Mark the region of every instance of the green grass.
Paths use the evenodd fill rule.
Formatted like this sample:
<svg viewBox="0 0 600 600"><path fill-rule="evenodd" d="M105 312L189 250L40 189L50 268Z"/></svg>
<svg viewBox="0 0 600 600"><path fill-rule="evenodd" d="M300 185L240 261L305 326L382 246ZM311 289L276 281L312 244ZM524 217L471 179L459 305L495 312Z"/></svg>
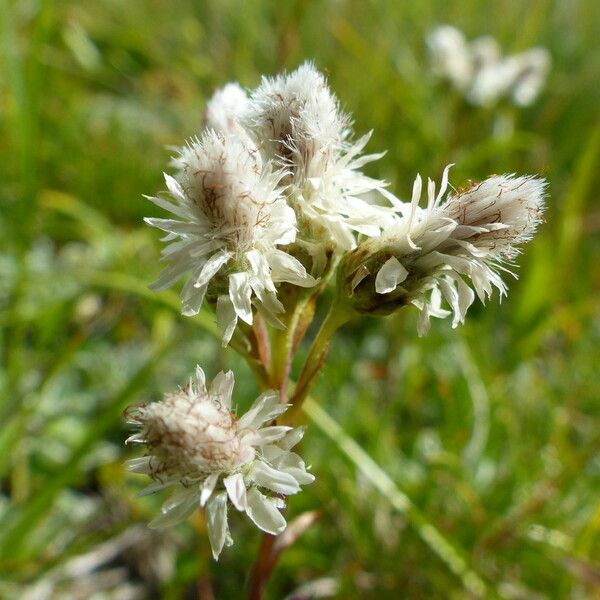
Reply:
<svg viewBox="0 0 600 600"><path fill-rule="evenodd" d="M0 598L66 598L77 587L82 598L114 580L118 596L193 598L197 579L211 578L217 598L238 598L260 535L241 518L231 518L235 546L213 563L201 517L158 536L143 527L159 507L160 497L135 498L144 482L123 472L125 428L121 412L129 403L154 399L184 381L198 361L211 375L228 365L236 370L238 404L246 408L257 390L247 366L217 344L209 311L194 319L180 317L177 292L151 293L146 286L158 274L158 236L141 223L142 216L160 213L141 197L160 189L171 146L198 131L204 102L216 87L232 79L253 87L261 77L313 58L354 118L358 134L373 129L370 151L389 150L368 172L387 179L396 195L407 197L416 172L438 179L445 164L454 161L453 184L500 172L540 173L549 179L548 221L520 259L519 282L511 282L508 301L473 306L465 326L452 331L447 321L435 323L426 339L415 338L415 315L408 309L389 319L354 321L339 333L305 416L309 427L302 449L318 480L290 502L289 517L317 508L320 518L283 556L269 586L269 598L280 599L304 582L334 577L340 598L469 598L471 593L515 599L587 599L600 595L600 302L599 298L600 164L600 4L595 0L480 3L470 0L448 2L216 0L56 2L2 0L0 7L0 203ZM531 109L473 109L428 75L423 35L444 21L460 26L468 35L494 34L507 52L542 44L552 53L553 69L543 95ZM84 575L73 557L99 556L105 550L104 580ZM515 121L512 135L492 135L498 118ZM54 596L43 595L43 583L55 584Z"/></svg>

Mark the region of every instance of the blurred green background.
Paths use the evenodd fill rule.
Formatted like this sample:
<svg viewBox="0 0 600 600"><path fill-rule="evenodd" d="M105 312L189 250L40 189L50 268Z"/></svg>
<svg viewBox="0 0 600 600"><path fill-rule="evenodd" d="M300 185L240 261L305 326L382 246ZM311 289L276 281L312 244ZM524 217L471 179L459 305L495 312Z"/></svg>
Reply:
<svg viewBox="0 0 600 600"><path fill-rule="evenodd" d="M318 480L290 502L289 517L317 508L321 518L282 556L267 597L281 599L304 583L337 598L469 598L473 595L527 600L600 597L600 295L599 241L600 219L600 4L597 0L475 1L275 0L1 1L0 110L0 327L0 598L37 600L47 598L207 598L206 581L211 580L217 598L239 598L260 534L238 514L231 519L235 545L213 563L201 516L162 534L151 533L144 524L157 512L161 497L136 498L144 479L125 474L123 408L134 402L153 400L184 381L197 361L213 376L220 368L235 368L237 402L245 409L257 391L247 368L215 342L211 313L192 319L180 317L177 290L154 295L146 287L158 274L159 235L142 224L142 216L160 214L141 195L160 191L170 149L199 130L204 102L217 87L232 79L254 87L261 77L313 58L354 118L357 133L375 129L368 149L389 151L368 173L388 180L397 196L407 197L417 171L438 180L445 163L456 162L451 178L455 186L496 172L538 173L550 179L547 223L520 259L520 281L511 281L508 301L473 306L465 326L453 331L447 321L435 322L427 338L416 339L414 313L409 309L389 319L356 321L337 335L331 358L313 394L327 414L312 409L302 451ZM524 110L501 104L492 109L472 108L428 73L424 37L433 26L454 23L470 38L492 33L508 54L539 44L550 49L554 66L538 102Z"/></svg>

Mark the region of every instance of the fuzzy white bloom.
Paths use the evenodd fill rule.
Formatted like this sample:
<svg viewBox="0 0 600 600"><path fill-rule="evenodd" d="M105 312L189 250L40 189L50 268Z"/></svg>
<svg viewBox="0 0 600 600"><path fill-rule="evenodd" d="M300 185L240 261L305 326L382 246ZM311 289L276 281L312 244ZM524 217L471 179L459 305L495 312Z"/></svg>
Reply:
<svg viewBox="0 0 600 600"><path fill-rule="evenodd" d="M453 328L463 321L475 295L464 279L469 279L482 303L491 295L495 287L501 296L506 294L507 288L498 271L511 272L504 263L513 260L520 252L519 245L530 240L542 219L546 183L541 179L529 176L519 177L512 175L493 176L478 184L472 184L444 199L448 183L448 167L446 167L438 194L433 181L428 181L427 208L419 208L422 185L421 177L417 176L413 188L412 200L408 209L401 207L403 214L380 238L365 241L349 256L344 267L346 289L355 308L361 312L388 313L403 305L412 304L420 310L418 333L423 336L429 329L429 316L444 317L453 313ZM446 300L452 311L442 309L442 299Z"/></svg>
<svg viewBox="0 0 600 600"><path fill-rule="evenodd" d="M205 110L205 120L208 127L221 132L234 134L244 138L246 134L244 129L240 124L240 120L248 106L248 96L244 89L236 82L230 82L215 92L207 104Z"/></svg>
<svg viewBox="0 0 600 600"><path fill-rule="evenodd" d="M472 105L491 106L503 97L510 97L517 106L529 106L538 96L546 79L551 64L549 52L543 48L533 48L524 52L503 58L499 47L495 39L487 35L469 43L458 29L448 25L443 25L432 31L427 38L432 70L435 74L448 80Z"/></svg>
<svg viewBox="0 0 600 600"><path fill-rule="evenodd" d="M252 144L245 130L239 122L248 104L248 96L242 87L237 82L231 82L216 90L207 103L204 112L204 122L207 128L215 131L225 136L234 136L239 137L251 148ZM171 158L170 165L180 173L185 170L187 164L193 163L196 150L193 142L179 148L175 147L171 148L176 151L176 155Z"/></svg>
<svg viewBox="0 0 600 600"><path fill-rule="evenodd" d="M288 174L286 179L288 202L296 211L299 227L298 243L319 262L320 243L332 242L336 246L346 250L354 247L356 232L377 236L385 219L385 210L365 200L365 195L382 188L384 183L365 176L359 169L366 164L379 158L383 154L361 155L370 135L364 136L355 142L351 142L351 122L349 116L342 111L338 101L331 91L324 76L310 63L306 63L293 72L272 77L263 77L261 85L251 94L249 104L242 121L265 157L278 163Z"/></svg>
<svg viewBox="0 0 600 600"><path fill-rule="evenodd" d="M253 320L253 302L268 321L277 326L279 322L276 315L284 310L276 295L276 283L287 282L300 286L310 287L316 283L298 260L277 247L294 242L296 235L296 216L281 195L280 183L282 172L273 170L270 162L264 162L250 140L209 130L198 140L192 140L179 156L180 169L175 178L165 175L165 180L172 200L151 196L151 201L174 214L179 219L145 218L147 223L166 232L165 241L169 242L162 252L163 260L171 262L151 287L155 290L166 289L187 273L189 278L182 291L183 315L197 314L205 297L216 303L217 320L225 345L230 340L239 318L250 325Z"/></svg>
<svg viewBox="0 0 600 600"><path fill-rule="evenodd" d="M129 411L129 422L141 429L126 441L145 445L148 455L128 461L128 469L133 472L147 474L155 481L141 493L146 494L175 485L178 489L162 506L161 514L149 524L154 528L169 526L183 520L198 507L205 507L208 532L214 558L218 558L224 546L232 544L227 517L229 503L246 515L262 530L277 536L286 528L286 522L280 511L286 504L281 497L298 493L301 485L313 482L315 477L307 472L303 460L290 449L302 439L303 429L268 424L286 411L288 405L280 404L278 392L268 391L260 395L246 413L238 418L230 407L234 380L232 371L219 373L207 388L203 370L197 366L195 382L191 380L186 389L167 394L162 401L136 407Z"/></svg>

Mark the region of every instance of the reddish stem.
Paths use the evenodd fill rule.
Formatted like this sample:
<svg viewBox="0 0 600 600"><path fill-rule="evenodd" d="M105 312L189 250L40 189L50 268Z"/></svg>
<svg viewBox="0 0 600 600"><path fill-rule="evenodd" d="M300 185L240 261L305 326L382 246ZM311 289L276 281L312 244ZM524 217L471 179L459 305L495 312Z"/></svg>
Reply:
<svg viewBox="0 0 600 600"><path fill-rule="evenodd" d="M265 533L262 538L258 554L250 574L248 600L263 600L267 581L276 563L276 556L274 556L272 551L275 540L275 536Z"/></svg>
<svg viewBox="0 0 600 600"><path fill-rule="evenodd" d="M258 356L264 367L267 368L271 361L271 351L269 337L264 321L261 316L257 313L252 329L254 335L254 339Z"/></svg>

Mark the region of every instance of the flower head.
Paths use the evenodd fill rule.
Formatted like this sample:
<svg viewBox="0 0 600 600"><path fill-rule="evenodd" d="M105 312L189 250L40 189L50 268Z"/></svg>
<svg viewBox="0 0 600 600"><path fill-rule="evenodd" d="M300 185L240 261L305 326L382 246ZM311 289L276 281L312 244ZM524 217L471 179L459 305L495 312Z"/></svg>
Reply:
<svg viewBox="0 0 600 600"><path fill-rule="evenodd" d="M128 461L128 470L149 475L155 481L141 493L146 494L171 486L180 488L163 505L160 515L150 523L150 527L163 527L174 524L184 519L199 506L205 507L208 533L215 560L224 546L232 544L227 518L229 502L238 510L246 513L260 529L274 535L281 533L287 525L279 509L285 506L282 497L300 492L300 485L311 483L315 477L307 472L304 461L290 449L302 438L303 430L268 424L284 412L288 407L279 403L279 395L273 391L262 393L240 419L230 410L234 380L232 372L220 373L207 388L204 372L198 366L195 379L186 388L166 395L162 401L136 407L129 412L130 422L141 429L126 441L145 445L148 455Z"/></svg>
<svg viewBox="0 0 600 600"><path fill-rule="evenodd" d="M451 313L441 307L443 297L452 309L454 327L463 322L468 308L474 300L474 293L464 279L469 279L482 302L490 296L494 287L504 296L508 290L498 271L512 272L503 264L512 260L520 253L519 245L530 240L542 219L545 185L543 180L531 176L519 177L512 175L493 176L478 184L472 184L444 199L448 182L448 167L445 171L438 194L433 181L428 181L428 206L424 209L419 207L422 183L419 175L415 180L411 205L380 238L367 240L348 256L342 271L345 289L355 309L361 312L388 314L403 305L413 304L420 310L419 335L425 334L429 328L429 316L444 317Z"/></svg>
<svg viewBox="0 0 600 600"><path fill-rule="evenodd" d="M499 46L495 39L489 36L484 36L468 43L460 30L448 25L443 25L432 31L427 38L432 71L438 76L447 79L455 89L462 93L470 104L485 106L491 106L504 97L509 97L517 106L527 106L535 100L542 88L550 68L550 55L545 48L533 48L521 53L503 57Z"/></svg>
<svg viewBox="0 0 600 600"><path fill-rule="evenodd" d="M512 94L512 98L515 104L521 106L529 106L534 102L542 89L551 67L551 60L549 52L545 48L536 47L516 56L519 64L518 73L515 79Z"/></svg>
<svg viewBox="0 0 600 600"><path fill-rule="evenodd" d="M316 283L298 260L277 247L294 242L296 235L296 218L294 212L286 203L279 186L283 172L273 170L271 163L263 160L249 140L208 129L199 139L193 140L181 152L178 160L179 170L175 178L164 175L172 200L153 197L151 201L174 214L178 219L147 218L145 222L166 232L165 241L170 242L163 251L163 260L171 262L151 288L159 290L169 287L185 274L191 273L182 292L183 314L192 315L198 312L206 295L216 303L218 323L225 343L229 342L239 318L248 323L253 321L252 305L253 301L268 321L277 325L276 314L284 310L277 298L275 284L284 281L308 288Z"/></svg>
<svg viewBox="0 0 600 600"><path fill-rule="evenodd" d="M447 25L442 25L434 30L428 35L426 40L429 52L432 71L438 76L446 78L459 90L466 90L472 78L473 70L472 59L468 45L462 32L454 27Z"/></svg>
<svg viewBox="0 0 600 600"><path fill-rule="evenodd" d="M364 198L366 194L383 187L384 183L365 176L360 170L363 165L378 158L382 154L360 156L371 134L351 143L351 122L349 116L342 111L338 100L331 91L324 76L310 63L306 63L293 72L263 79L261 85L252 93L242 121L265 157L278 163L287 173L286 180L288 201L297 214L299 233L296 242L312 255L314 262L320 263L319 254L324 243L347 250L355 246L355 236L357 232L373 235L379 235L384 211Z"/></svg>
<svg viewBox="0 0 600 600"><path fill-rule="evenodd" d="M220 132L233 134L242 137L246 137L246 132L240 124L240 120L248 106L248 96L244 89L236 82L231 82L216 91L206 105L204 117L208 127Z"/></svg>

